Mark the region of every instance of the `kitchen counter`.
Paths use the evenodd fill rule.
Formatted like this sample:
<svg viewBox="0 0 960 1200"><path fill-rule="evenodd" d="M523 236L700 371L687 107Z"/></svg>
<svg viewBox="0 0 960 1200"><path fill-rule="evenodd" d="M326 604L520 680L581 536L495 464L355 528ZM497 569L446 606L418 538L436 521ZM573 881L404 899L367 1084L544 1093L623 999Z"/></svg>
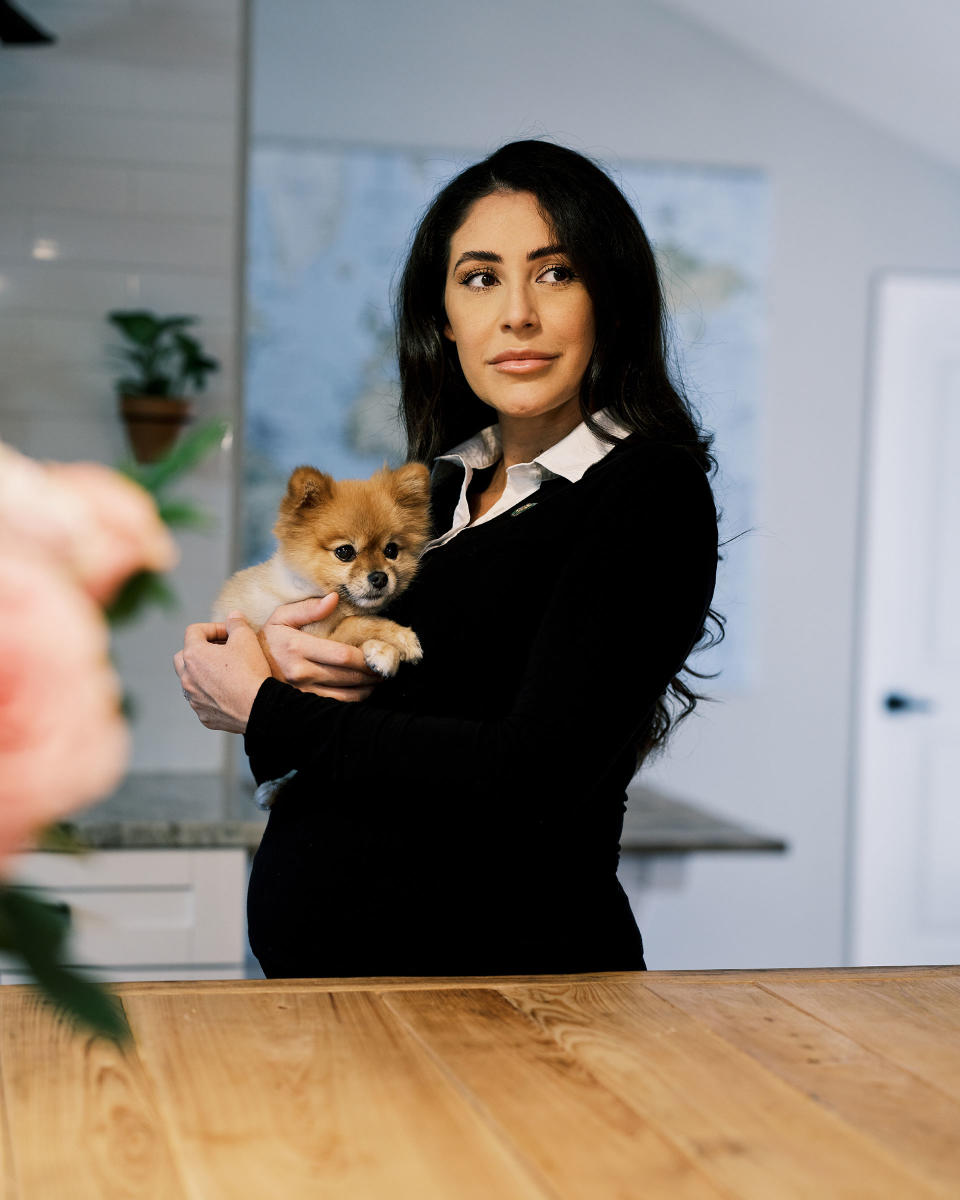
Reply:
<svg viewBox="0 0 960 1200"><path fill-rule="evenodd" d="M231 788L223 776L213 773L168 773L131 774L115 795L72 818L71 824L85 843L97 849L245 847L254 851L261 838L267 817L252 803L253 780L243 779ZM633 786L626 814L622 850L652 853L729 850L782 851L787 847L782 839L755 831L647 787Z"/></svg>
<svg viewBox="0 0 960 1200"><path fill-rule="evenodd" d="M122 984L115 987L135 1037L128 1048L72 1031L26 986L0 992L4 1200L138 1196L165 1200L336 1197L346 1200L558 1200L747 1198L916 1198L960 1195L960 967L621 973L536 978L313 980Z"/></svg>

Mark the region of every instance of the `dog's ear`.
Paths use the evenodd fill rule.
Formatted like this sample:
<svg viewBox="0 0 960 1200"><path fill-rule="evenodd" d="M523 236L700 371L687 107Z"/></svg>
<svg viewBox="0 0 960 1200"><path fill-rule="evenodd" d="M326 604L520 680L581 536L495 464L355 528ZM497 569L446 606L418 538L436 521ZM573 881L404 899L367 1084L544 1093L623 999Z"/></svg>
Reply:
<svg viewBox="0 0 960 1200"><path fill-rule="evenodd" d="M418 509L429 504L430 496L430 473L428 467L422 463L410 462L398 468L390 473L390 486L396 502L403 508Z"/></svg>
<svg viewBox="0 0 960 1200"><path fill-rule="evenodd" d="M334 480L328 475L309 465L304 465L295 469L290 476L283 504L291 511L317 507L333 497Z"/></svg>

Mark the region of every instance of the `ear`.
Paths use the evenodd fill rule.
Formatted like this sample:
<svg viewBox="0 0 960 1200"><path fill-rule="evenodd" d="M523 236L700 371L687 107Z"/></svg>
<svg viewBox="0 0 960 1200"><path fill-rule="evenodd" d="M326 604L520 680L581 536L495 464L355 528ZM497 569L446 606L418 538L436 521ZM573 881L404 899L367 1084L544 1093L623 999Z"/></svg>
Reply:
<svg viewBox="0 0 960 1200"><path fill-rule="evenodd" d="M445 322L443 329L443 335L449 340L455 343L456 339L449 322Z"/></svg>
<svg viewBox="0 0 960 1200"><path fill-rule="evenodd" d="M429 504L430 496L430 475L428 467L422 463L410 462L391 472L390 486L396 501L402 507L416 509Z"/></svg>
<svg viewBox="0 0 960 1200"><path fill-rule="evenodd" d="M305 465L295 469L289 479L284 504L292 510L317 507L332 497L335 484L331 477L313 467Z"/></svg>

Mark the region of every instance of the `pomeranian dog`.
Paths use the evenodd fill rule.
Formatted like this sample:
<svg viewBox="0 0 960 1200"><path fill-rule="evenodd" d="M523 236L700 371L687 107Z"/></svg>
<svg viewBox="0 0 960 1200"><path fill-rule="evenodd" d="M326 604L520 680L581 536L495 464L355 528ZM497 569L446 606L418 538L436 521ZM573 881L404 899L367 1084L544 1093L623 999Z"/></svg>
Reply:
<svg viewBox="0 0 960 1200"><path fill-rule="evenodd" d="M240 611L257 632L278 606L336 592L340 599L329 618L303 626L303 631L359 647L368 666L382 676L393 676L401 662L419 662L423 652L414 630L375 615L409 585L416 573L419 556L430 535L429 469L423 464L409 463L394 470L385 467L368 480L337 480L310 466L299 466L290 476L273 531L279 545L268 561L238 571L225 583L214 604L213 620L223 622L231 611ZM287 777L260 786L256 799L260 807L270 807Z"/></svg>

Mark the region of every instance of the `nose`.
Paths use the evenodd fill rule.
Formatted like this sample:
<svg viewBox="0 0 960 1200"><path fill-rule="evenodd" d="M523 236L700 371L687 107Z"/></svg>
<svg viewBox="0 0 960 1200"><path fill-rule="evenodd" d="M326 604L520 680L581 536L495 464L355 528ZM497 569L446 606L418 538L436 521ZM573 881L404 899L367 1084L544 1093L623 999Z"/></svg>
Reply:
<svg viewBox="0 0 960 1200"><path fill-rule="evenodd" d="M539 323L533 290L527 282L518 280L515 284L503 287L503 309L501 315L501 329L513 331L535 329Z"/></svg>
<svg viewBox="0 0 960 1200"><path fill-rule="evenodd" d="M382 571L373 571L368 576L368 581L376 590L381 590L387 585L388 577L386 573Z"/></svg>

